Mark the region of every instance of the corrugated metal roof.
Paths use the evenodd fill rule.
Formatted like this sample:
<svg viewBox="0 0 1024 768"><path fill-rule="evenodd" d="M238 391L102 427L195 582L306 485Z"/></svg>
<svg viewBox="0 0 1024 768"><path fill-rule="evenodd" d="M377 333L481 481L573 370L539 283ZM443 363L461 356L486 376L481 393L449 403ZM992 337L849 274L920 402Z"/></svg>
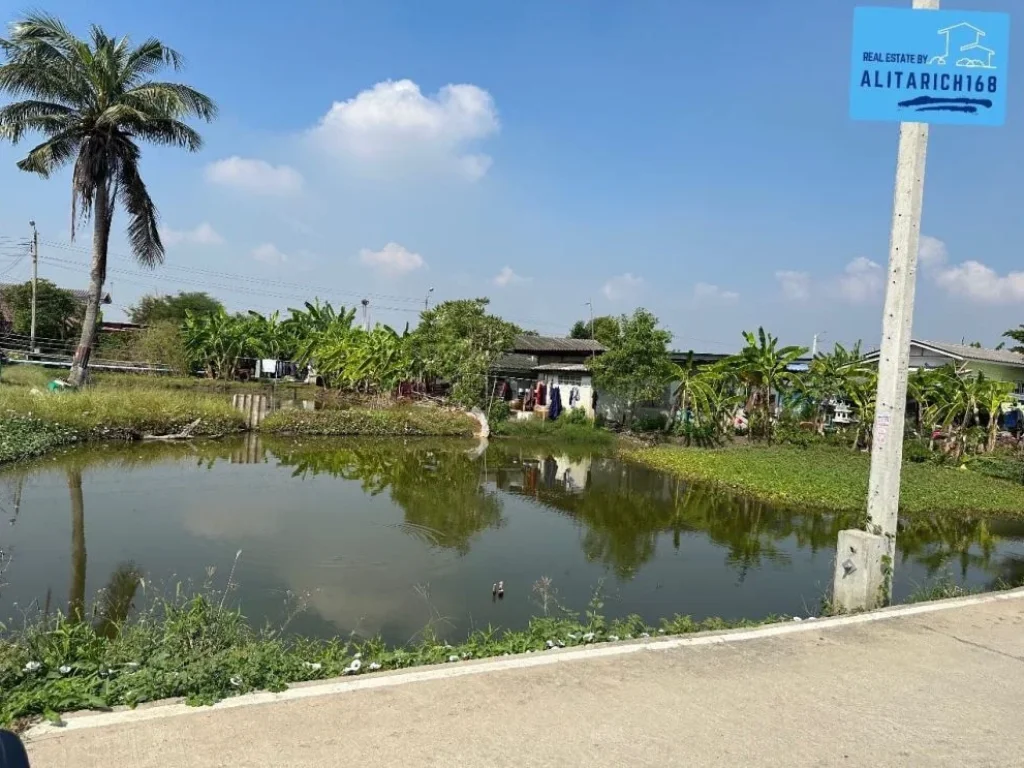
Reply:
<svg viewBox="0 0 1024 768"><path fill-rule="evenodd" d="M996 350L974 347L964 344L928 341L912 339L911 344L923 347L962 360L998 364L1016 367L1024 367L1024 355L1008 350ZM866 359L873 361L879 357L879 350L875 350L865 355Z"/></svg>
<svg viewBox="0 0 1024 768"><path fill-rule="evenodd" d="M524 335L517 338L513 347L512 351L516 353L602 353L607 349L596 340L586 339L577 339L562 337L549 337Z"/></svg>
<svg viewBox="0 0 1024 768"><path fill-rule="evenodd" d="M973 347L965 344L925 341L915 342L911 342L928 346L956 357L981 362L987 362L1012 366L1024 367L1024 355L1004 349L996 350Z"/></svg>
<svg viewBox="0 0 1024 768"><path fill-rule="evenodd" d="M528 373L532 372L536 363L536 358L530 355L520 354L508 354L495 359L491 366L491 371L502 372L517 372Z"/></svg>
<svg viewBox="0 0 1024 768"><path fill-rule="evenodd" d="M588 372L589 370L585 364L573 363L552 363L536 366L533 370L540 372Z"/></svg>

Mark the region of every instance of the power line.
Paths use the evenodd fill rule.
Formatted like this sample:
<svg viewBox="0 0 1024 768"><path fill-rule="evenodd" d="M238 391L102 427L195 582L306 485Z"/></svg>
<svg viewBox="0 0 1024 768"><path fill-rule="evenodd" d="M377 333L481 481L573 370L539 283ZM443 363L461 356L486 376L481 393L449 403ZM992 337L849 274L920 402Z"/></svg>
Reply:
<svg viewBox="0 0 1024 768"><path fill-rule="evenodd" d="M11 265L10 265L0 273L0 276L5 276L11 272L25 259L28 254L24 253L19 256L15 258Z"/></svg>
<svg viewBox="0 0 1024 768"><path fill-rule="evenodd" d="M416 308L373 303L373 309L419 315L423 299L419 297L328 289L318 286L174 264L164 264L162 268L165 272L147 272L108 266L107 272L118 275L118 280L148 289L152 288L154 282L183 284L211 290L274 299L307 301L311 295L328 298L337 295L413 304ZM71 259L40 255L40 261L61 269L89 274L91 264ZM523 326L563 329L563 324L534 318L506 318ZM41 240L41 245L73 253L92 254L87 248L57 241ZM135 263L133 256L108 251L108 255L124 261ZM210 282L209 278L249 283L255 285L241 285ZM188 277L166 272L184 272ZM259 289L260 285L280 290Z"/></svg>
<svg viewBox="0 0 1024 768"><path fill-rule="evenodd" d="M209 276L214 278L225 279L303 290L306 295L324 290L324 286L318 286L220 271L189 266L164 263L162 269ZM329 293L333 295L344 295L363 298L381 299L394 302L422 304L422 298L398 295L330 289ZM89 250L81 247L52 241L41 241L41 244L54 248L78 253L91 254ZM134 257L109 251L108 256L112 255L121 260L136 263Z"/></svg>
<svg viewBox="0 0 1024 768"><path fill-rule="evenodd" d="M308 300L309 293L286 293L252 290L248 288L228 285L214 284L206 280L183 278L178 276L157 274L145 275L150 281L131 280L142 275L137 271L127 270L108 266L108 273L127 276L118 279L148 288L152 286L152 280L165 282L184 283L206 288L255 296L294 300ZM53 267L75 272L88 274L91 266L81 262L51 257L40 257L41 261ZM420 315L421 310L417 308L386 306L374 303L374 308Z"/></svg>

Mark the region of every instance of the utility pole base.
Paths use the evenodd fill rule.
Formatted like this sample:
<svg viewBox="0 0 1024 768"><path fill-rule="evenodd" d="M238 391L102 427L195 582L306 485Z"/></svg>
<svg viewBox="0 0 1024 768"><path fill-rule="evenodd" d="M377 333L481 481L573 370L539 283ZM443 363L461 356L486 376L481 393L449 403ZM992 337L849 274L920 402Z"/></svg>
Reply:
<svg viewBox="0 0 1024 768"><path fill-rule="evenodd" d="M891 583L893 562L891 545L889 537L852 529L839 532L833 588L833 609L840 613L847 613L875 609L889 604L891 597Z"/></svg>

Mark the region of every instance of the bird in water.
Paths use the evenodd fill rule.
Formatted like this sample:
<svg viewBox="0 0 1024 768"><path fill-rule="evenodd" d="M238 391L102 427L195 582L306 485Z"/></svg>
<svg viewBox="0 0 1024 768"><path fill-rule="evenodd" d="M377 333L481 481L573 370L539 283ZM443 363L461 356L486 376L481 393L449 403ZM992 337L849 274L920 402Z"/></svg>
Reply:
<svg viewBox="0 0 1024 768"><path fill-rule="evenodd" d="M504 597L504 585L503 581L499 581L496 588L497 596L500 599Z"/></svg>
<svg viewBox="0 0 1024 768"><path fill-rule="evenodd" d="M492 598L496 598L497 597L498 589L498 583L496 582L492 584Z"/></svg>

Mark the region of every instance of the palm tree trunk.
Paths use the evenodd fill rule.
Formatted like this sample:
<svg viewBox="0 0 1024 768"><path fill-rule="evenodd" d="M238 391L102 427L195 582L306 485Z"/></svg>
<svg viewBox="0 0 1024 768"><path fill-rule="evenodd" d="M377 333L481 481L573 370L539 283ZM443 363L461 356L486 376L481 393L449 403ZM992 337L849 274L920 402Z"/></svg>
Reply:
<svg viewBox="0 0 1024 768"><path fill-rule="evenodd" d="M68 613L71 620L76 622L83 620L85 600L86 562L87 558L85 542L84 519L84 503L81 471L77 469L70 469L67 478L71 504L72 530L71 575L69 593Z"/></svg>
<svg viewBox="0 0 1024 768"><path fill-rule="evenodd" d="M79 343L74 356L68 382L75 387L83 385L87 379L89 361L96 338L102 292L106 274L109 239L113 210L106 184L102 184L96 191L93 207L93 257L91 269L89 290Z"/></svg>

